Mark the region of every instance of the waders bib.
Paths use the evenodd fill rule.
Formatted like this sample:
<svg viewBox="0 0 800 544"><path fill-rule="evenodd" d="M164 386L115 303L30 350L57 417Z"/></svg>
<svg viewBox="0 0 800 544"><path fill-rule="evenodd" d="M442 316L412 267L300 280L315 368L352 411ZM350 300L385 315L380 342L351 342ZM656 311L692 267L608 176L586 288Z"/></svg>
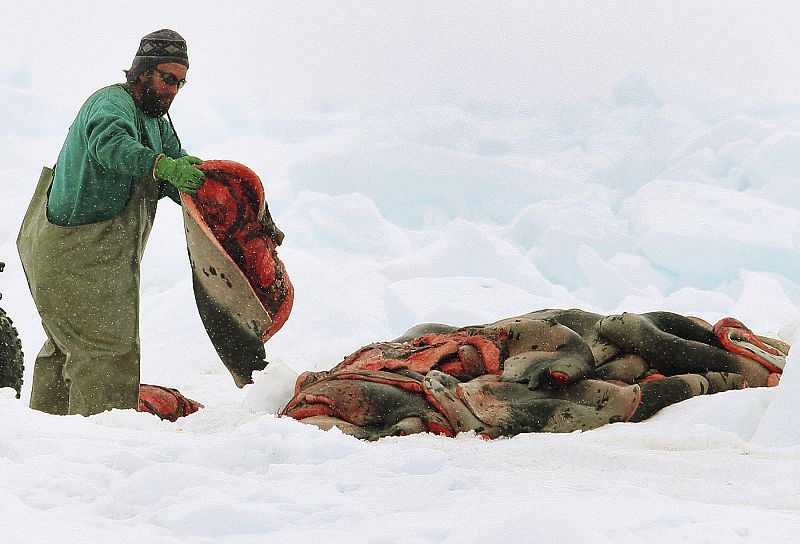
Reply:
<svg viewBox="0 0 800 544"><path fill-rule="evenodd" d="M114 408L136 409L138 405L140 344L139 328L140 263L157 207L159 183L151 178L137 181L127 206L118 217L97 223L72 227L57 226L47 219L47 200L54 170L45 167L20 229L17 245L31 292L47 335L47 340L36 358L30 404L32 408L50 413L90 415Z"/></svg>

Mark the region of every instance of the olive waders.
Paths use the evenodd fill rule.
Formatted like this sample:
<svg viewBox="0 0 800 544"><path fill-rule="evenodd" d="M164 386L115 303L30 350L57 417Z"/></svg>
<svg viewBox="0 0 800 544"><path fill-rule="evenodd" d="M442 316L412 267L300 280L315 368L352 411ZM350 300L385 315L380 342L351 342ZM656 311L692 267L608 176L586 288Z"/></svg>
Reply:
<svg viewBox="0 0 800 544"><path fill-rule="evenodd" d="M140 350L139 319L140 264L155 214L159 195L159 184L155 179L144 178L135 183L131 196L123 212L116 218L87 225L64 227L53 224L47 219L47 201L54 170L45 167L20 229L17 245L30 290L41 318L47 338L35 361L30 406L34 409L59 415L72 414L90 415L114 408L127 409L138 407Z"/></svg>

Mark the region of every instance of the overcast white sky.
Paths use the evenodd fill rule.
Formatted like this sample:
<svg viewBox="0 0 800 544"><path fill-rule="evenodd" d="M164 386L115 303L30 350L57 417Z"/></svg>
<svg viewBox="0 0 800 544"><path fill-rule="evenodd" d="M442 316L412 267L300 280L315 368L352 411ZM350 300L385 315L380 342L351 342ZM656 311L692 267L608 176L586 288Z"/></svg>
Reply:
<svg viewBox="0 0 800 544"><path fill-rule="evenodd" d="M205 1L135 2L108 1L73 3L39 2L3 3L0 13L3 22L0 84L25 87L35 91L69 82L63 93L69 99L120 77L120 70L128 66L142 35L165 26L179 31L189 42L192 87L214 95L229 94L239 100L251 100L254 107L321 107L380 104L385 101L469 99L520 104L543 98L597 96L630 73L644 75L659 95L672 101L693 98L734 100L794 99L798 77L800 6L795 2L534 2L517 4L498 2L209 2Z"/></svg>

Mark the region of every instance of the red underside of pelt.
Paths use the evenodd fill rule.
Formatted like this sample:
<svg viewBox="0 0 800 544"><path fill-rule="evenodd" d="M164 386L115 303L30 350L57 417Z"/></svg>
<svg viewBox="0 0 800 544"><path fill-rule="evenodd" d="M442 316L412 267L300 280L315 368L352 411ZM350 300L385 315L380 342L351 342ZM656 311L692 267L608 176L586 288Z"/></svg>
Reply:
<svg viewBox="0 0 800 544"><path fill-rule="evenodd" d="M198 402L188 398L175 389L160 386L145 384L140 385L138 412L139 411L153 414L164 420L174 422L179 418L196 412L204 406Z"/></svg>
<svg viewBox="0 0 800 544"><path fill-rule="evenodd" d="M292 308L294 291L283 264L277 257L276 242L260 219L265 205L263 186L259 178L251 169L237 162L221 160L208 160L198 167L206 174L205 181L191 200L216 239L246 277L258 298L273 321L272 326L264 333L264 342L277 332L287 320Z"/></svg>

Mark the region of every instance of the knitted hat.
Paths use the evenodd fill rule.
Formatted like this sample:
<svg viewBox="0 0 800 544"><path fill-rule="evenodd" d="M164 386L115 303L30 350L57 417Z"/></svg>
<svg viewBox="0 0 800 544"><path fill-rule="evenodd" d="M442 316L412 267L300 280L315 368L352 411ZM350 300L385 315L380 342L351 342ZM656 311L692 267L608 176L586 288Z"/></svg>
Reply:
<svg viewBox="0 0 800 544"><path fill-rule="evenodd" d="M148 34L141 39L140 45L130 69L126 71L126 76L129 83L135 82L144 71L163 63L177 63L189 67L186 42L177 32L167 29L163 29Z"/></svg>

